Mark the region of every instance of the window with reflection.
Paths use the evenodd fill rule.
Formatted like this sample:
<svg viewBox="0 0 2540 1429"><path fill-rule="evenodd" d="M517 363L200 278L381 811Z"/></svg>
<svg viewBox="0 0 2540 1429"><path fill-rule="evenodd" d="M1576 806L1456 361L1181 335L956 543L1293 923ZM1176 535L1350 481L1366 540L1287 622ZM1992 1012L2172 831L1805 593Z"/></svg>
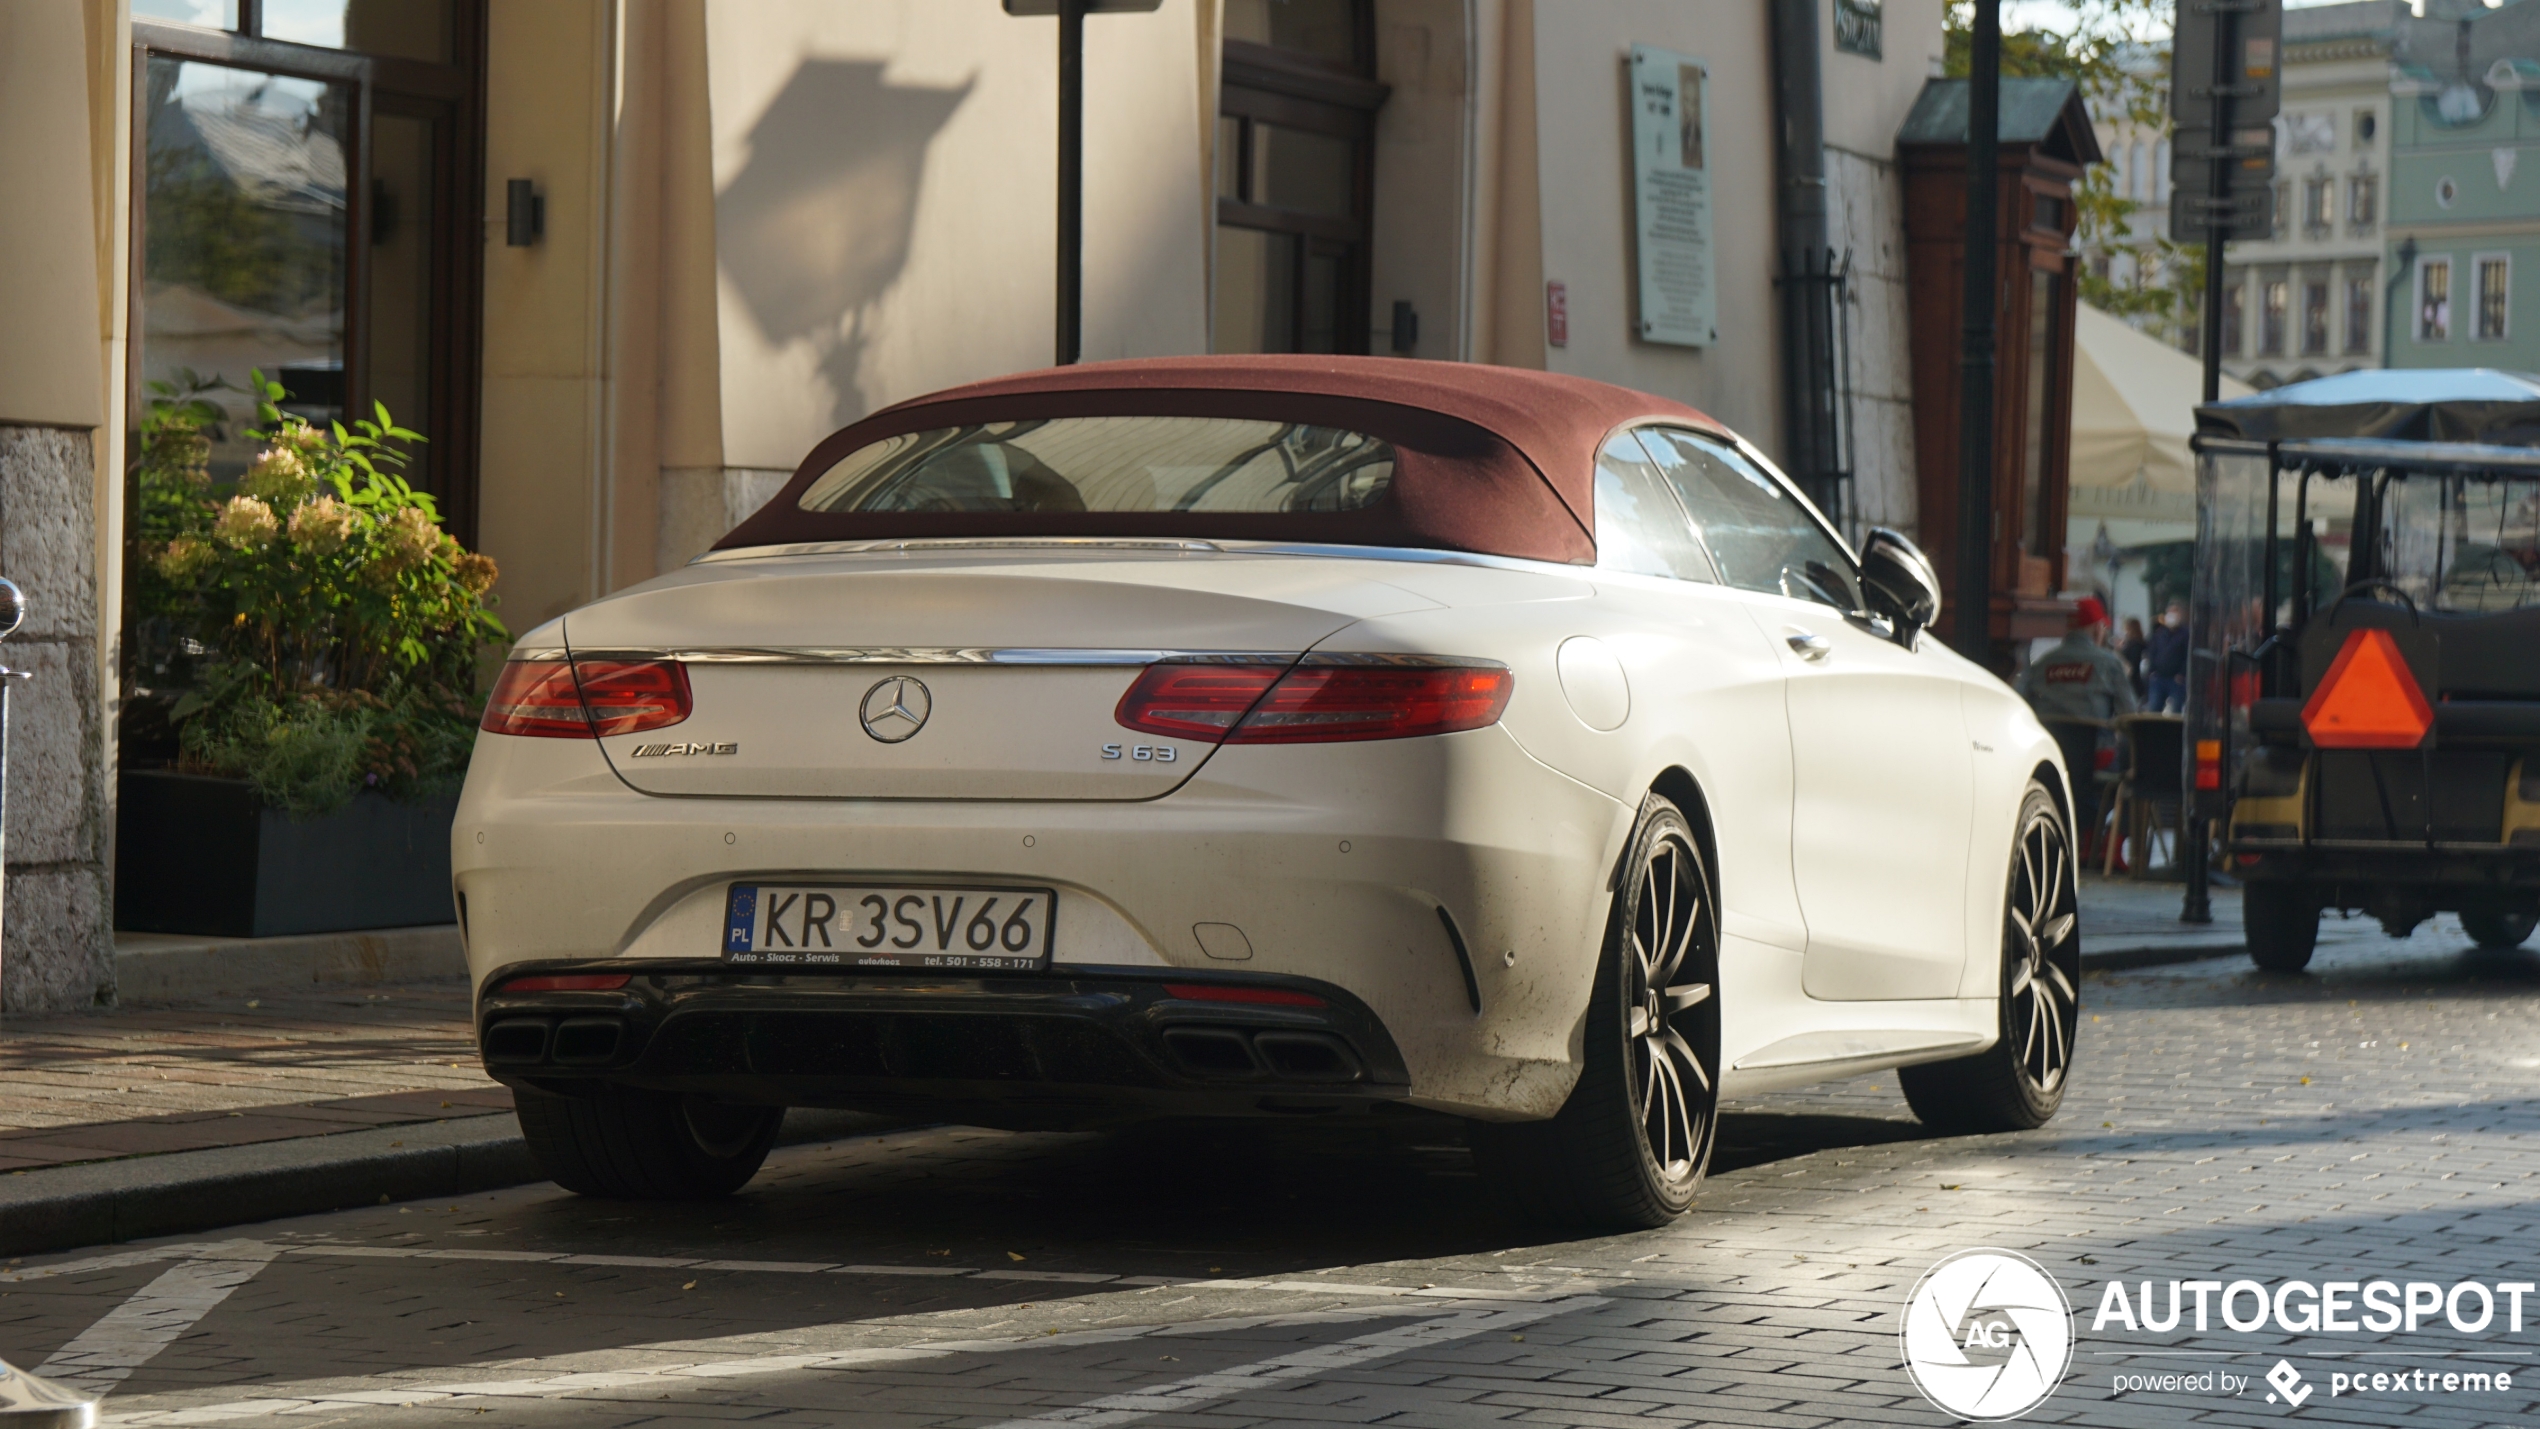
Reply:
<svg viewBox="0 0 2540 1429"><path fill-rule="evenodd" d="M1365 0L1227 0L1221 110L1215 140L1217 216L1212 347L1217 352L1364 352L1368 339L1367 246L1372 174L1372 118L1385 93L1372 79L1372 15Z"/></svg>
<svg viewBox="0 0 2540 1429"><path fill-rule="evenodd" d="M131 0L140 77L136 108L134 339L129 376L136 424L160 396L201 397L222 413L212 434L214 478L231 477L253 457L245 431L255 425L251 371L282 384L284 409L318 424L370 415L376 403L426 438L405 473L437 498L449 529L473 540L475 280L482 247L471 136L479 121L475 53L481 49L486 0Z"/></svg>
<svg viewBox="0 0 2540 1429"><path fill-rule="evenodd" d="M214 476L223 480L243 470L253 454L244 430L255 423L249 369L260 370L286 387L285 409L321 425L342 418L344 402L349 86L152 54L145 65L145 140L137 185L144 215L136 356L140 376L149 389L201 394L221 409L225 419L212 430Z"/></svg>

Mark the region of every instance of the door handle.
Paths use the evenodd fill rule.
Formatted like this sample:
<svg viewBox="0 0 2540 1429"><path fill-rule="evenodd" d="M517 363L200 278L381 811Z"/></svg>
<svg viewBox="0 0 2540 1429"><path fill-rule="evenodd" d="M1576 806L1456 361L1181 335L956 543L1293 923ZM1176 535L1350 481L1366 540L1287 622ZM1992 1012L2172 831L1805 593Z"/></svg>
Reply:
<svg viewBox="0 0 2540 1429"><path fill-rule="evenodd" d="M1813 663L1825 660L1833 651L1832 641L1804 630L1793 628L1785 636L1787 645L1803 659Z"/></svg>

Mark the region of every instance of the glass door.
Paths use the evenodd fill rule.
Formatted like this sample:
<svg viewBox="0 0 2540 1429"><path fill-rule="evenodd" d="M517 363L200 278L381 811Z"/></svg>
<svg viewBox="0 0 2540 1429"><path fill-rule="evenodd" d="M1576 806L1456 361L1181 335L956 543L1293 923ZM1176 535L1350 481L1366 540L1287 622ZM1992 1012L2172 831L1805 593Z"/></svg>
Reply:
<svg viewBox="0 0 2540 1429"><path fill-rule="evenodd" d="M282 386L282 409L319 425L371 415L375 402L427 440L407 453L406 477L435 497L446 531L474 545L478 317L482 253L479 73L484 0L134 0L134 167L129 421L139 428L157 400L200 400L215 412L198 455L212 482L233 482L256 459L254 371ZM184 650L137 599L147 515L127 490L121 759L128 769L175 761L168 701L183 682Z"/></svg>
<svg viewBox="0 0 2540 1429"><path fill-rule="evenodd" d="M1373 15L1361 0L1234 0L1225 9L1226 35L1216 158L1217 231L1211 348L1218 352L1364 353L1370 334L1368 284L1373 118L1387 91L1369 77Z"/></svg>
<svg viewBox="0 0 2540 1429"><path fill-rule="evenodd" d="M406 475L437 498L446 529L472 545L475 510L475 376L481 254L477 75L484 16L481 0L135 0L136 140L132 421L166 390L198 396L220 409L209 460L215 480L233 479L253 457L243 430L254 425L251 369L284 386L284 408L317 424L369 415L375 402L428 439L412 456Z"/></svg>

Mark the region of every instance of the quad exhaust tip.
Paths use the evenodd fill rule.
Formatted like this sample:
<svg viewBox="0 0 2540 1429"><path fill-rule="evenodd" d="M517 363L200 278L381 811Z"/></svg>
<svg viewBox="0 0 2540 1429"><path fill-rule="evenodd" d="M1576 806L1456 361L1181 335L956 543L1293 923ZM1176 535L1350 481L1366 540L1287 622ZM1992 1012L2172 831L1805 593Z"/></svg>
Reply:
<svg viewBox="0 0 2540 1429"><path fill-rule="evenodd" d="M1303 1031L1256 1031L1232 1027L1180 1026L1165 1029L1160 1035L1168 1053L1183 1073L1204 1080L1270 1080L1334 1084L1345 1084L1363 1079L1364 1069L1355 1053L1343 1039L1326 1033Z"/></svg>

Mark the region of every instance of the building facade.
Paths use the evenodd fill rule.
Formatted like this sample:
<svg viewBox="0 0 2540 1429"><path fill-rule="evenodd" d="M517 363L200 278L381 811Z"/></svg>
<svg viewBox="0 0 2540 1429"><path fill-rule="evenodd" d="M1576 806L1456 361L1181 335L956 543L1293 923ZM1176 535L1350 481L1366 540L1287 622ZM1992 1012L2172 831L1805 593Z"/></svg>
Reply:
<svg viewBox="0 0 2540 1429"><path fill-rule="evenodd" d="M2540 370L2540 200L2540 4L2522 0L2493 9L2429 0L2425 14L2397 27L2389 67L2392 141L2388 256L2394 281L2392 366Z"/></svg>
<svg viewBox="0 0 2540 1429"><path fill-rule="evenodd" d="M500 615L517 632L688 560L768 497L818 439L894 400L1050 362L1054 342L1056 23L971 0L28 0L0 10L0 436L0 568L28 587L36 618L0 655L38 673L16 696L0 1010L23 1012L113 998L112 866L129 437L154 399L192 391L228 411L211 459L216 479L245 466L249 368L283 384L283 406L318 421L385 405L428 438L417 473L455 534L500 562ZM1774 33L1813 33L1831 269L1839 273L1843 504L1851 524L1917 525L1896 132L1942 52L1941 0L1837 0L1170 0L1087 21L1083 353L1087 360L1210 351L1352 351L1551 368L1689 401L1778 453L1785 448L1781 89L1795 72ZM1654 336L1637 254L1634 63L1665 63L1687 117L1679 164L1707 175L1708 331Z"/></svg>
<svg viewBox="0 0 2540 1429"><path fill-rule="evenodd" d="M2391 142L2388 54L2394 27L2408 15L2405 0L2358 0L2348 3L2285 10L2283 26L2283 89L2276 131L2275 223L2270 238L2230 245L2223 314L2224 370L2260 389L2329 374L2383 365L2386 309L2382 256Z"/></svg>

